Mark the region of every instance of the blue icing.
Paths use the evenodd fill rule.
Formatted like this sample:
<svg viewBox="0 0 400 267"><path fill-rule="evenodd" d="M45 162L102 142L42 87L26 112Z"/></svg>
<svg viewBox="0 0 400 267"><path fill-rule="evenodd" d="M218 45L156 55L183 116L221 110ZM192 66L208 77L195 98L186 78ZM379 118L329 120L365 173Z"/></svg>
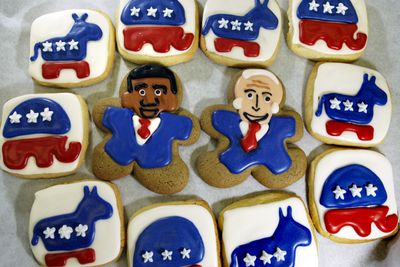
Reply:
<svg viewBox="0 0 400 267"><path fill-rule="evenodd" d="M342 23L349 23L354 24L358 23L358 17L355 9L353 5L350 0L315 0L316 5L310 5L314 0L303 0L300 4L297 10L297 15L299 19L306 19L322 21L326 21ZM324 5L329 2L330 6L334 6L331 13L327 10L324 14ZM344 8L339 7L340 4L343 4ZM347 8L347 10L343 9Z"/></svg>
<svg viewBox="0 0 400 267"><path fill-rule="evenodd" d="M228 14L219 14L213 15L208 17L202 31L203 36L207 35L210 29L219 37L248 41L256 40L259 35L260 28L264 28L269 30L273 30L277 28L279 22L278 19L272 11L268 7L269 0L265 0L262 4L260 0L255 0L255 7L243 16L240 16ZM232 26L231 22L236 22L236 19L240 24L240 29ZM226 26L221 26L221 20L228 20ZM253 25L250 27L246 28L245 24L249 22Z"/></svg>
<svg viewBox="0 0 400 267"><path fill-rule="evenodd" d="M145 228L138 238L135 245L135 251L133 257L133 267L149 267L153 266L174 267L180 267L189 266L201 262L204 257L205 249L202 238L197 228L192 222L185 218L177 216L172 216L157 220ZM145 263L142 256L146 252L153 252L153 262L149 261ZM163 260L162 254L165 250L172 251L171 260ZM190 258L182 258L181 251L184 249L190 249Z"/></svg>
<svg viewBox="0 0 400 267"><path fill-rule="evenodd" d="M53 100L46 98L35 98L24 101L17 106L8 114L3 131L3 136L6 138L10 138L18 136L34 134L65 134L70 130L71 126L70 120L67 114L60 104L59 104ZM31 110L38 114L37 121L36 123L29 123L26 114L29 114ZM39 113L44 112L45 108L49 108L53 113L51 117L51 121L47 120L43 120L43 116ZM15 112L20 115L19 123L16 122L12 123L9 117Z"/></svg>
<svg viewBox="0 0 400 267"><path fill-rule="evenodd" d="M381 205L385 203L387 199L387 194L383 183L377 175L369 169L361 165L353 164L337 169L331 173L323 185L320 201L321 205L327 208L345 208L365 206L376 205ZM358 188L362 187L361 198L357 196L353 197L350 189L353 185L354 183ZM367 196L365 185L366 187L369 183L377 188L375 197L371 195ZM344 195L344 199L339 198L335 199L335 193L333 193L337 186L346 191Z"/></svg>

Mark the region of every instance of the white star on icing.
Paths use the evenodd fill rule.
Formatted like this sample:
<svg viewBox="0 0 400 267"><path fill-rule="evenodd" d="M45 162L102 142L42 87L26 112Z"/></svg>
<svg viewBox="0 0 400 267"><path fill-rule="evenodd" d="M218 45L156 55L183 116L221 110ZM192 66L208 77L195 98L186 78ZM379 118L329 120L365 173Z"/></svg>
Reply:
<svg viewBox="0 0 400 267"><path fill-rule="evenodd" d="M278 247L277 246L276 252L272 255L276 258L277 262L281 261L285 261L285 256L287 253L286 251L282 250Z"/></svg>
<svg viewBox="0 0 400 267"><path fill-rule="evenodd" d="M351 111L355 110L353 108L353 102L352 102L347 99L344 103L343 101L343 105L345 106L345 111Z"/></svg>
<svg viewBox="0 0 400 267"><path fill-rule="evenodd" d="M335 13L345 15L347 10L348 10L348 6L347 8L343 3L339 3L337 7L336 6L337 12Z"/></svg>
<svg viewBox="0 0 400 267"><path fill-rule="evenodd" d="M46 227L46 230L43 231L44 236L45 234L45 239L49 239L47 238L53 239L55 238L54 234L56 230L56 228L55 227L49 228L51 227Z"/></svg>
<svg viewBox="0 0 400 267"><path fill-rule="evenodd" d="M342 101L338 100L335 96L335 98L330 100L331 105L330 108L332 109L341 110L340 106L341 102Z"/></svg>
<svg viewBox="0 0 400 267"><path fill-rule="evenodd" d="M156 17L156 15L157 9L152 7L152 6L148 9L147 10L147 16L151 17L149 16Z"/></svg>
<svg viewBox="0 0 400 267"><path fill-rule="evenodd" d="M268 264L271 264L271 259L272 259L274 255L270 254L263 250L262 252L262 256L259 258L263 263L265 266L268 262Z"/></svg>
<svg viewBox="0 0 400 267"><path fill-rule="evenodd" d="M223 28L228 29L228 26L229 20L227 20L223 18L222 17L219 21L218 19L219 27L219 28Z"/></svg>
<svg viewBox="0 0 400 267"><path fill-rule="evenodd" d="M339 199L339 198L343 200L344 200L344 195L346 192L347 191L343 189L342 190L338 184L333 192L335 195L335 199Z"/></svg>
<svg viewBox="0 0 400 267"><path fill-rule="evenodd" d="M357 197L356 196L360 198L361 198L361 195L362 187L358 188L356 184L353 184L351 188L348 189L351 191L353 197Z"/></svg>
<svg viewBox="0 0 400 267"><path fill-rule="evenodd" d="M172 251L164 250L161 254L163 257L164 262L166 260L172 260L172 256L173 252Z"/></svg>
<svg viewBox="0 0 400 267"><path fill-rule="evenodd" d="M374 192L378 190L378 188L377 187L370 183L371 184L369 184L366 186L365 187L367 196L373 195L371 196L376 197L376 192Z"/></svg>
<svg viewBox="0 0 400 267"><path fill-rule="evenodd" d="M39 114L42 116L42 121L50 121L52 120L52 116L54 112L52 111L47 107Z"/></svg>
<svg viewBox="0 0 400 267"><path fill-rule="evenodd" d="M45 52L51 52L53 51L52 47L52 43L51 43L47 41L43 43L42 42L43 47L42 51Z"/></svg>
<svg viewBox="0 0 400 267"><path fill-rule="evenodd" d="M151 250L150 252L146 251L143 255L142 253L142 256L144 263L151 262L153 262L153 256L154 254Z"/></svg>
<svg viewBox="0 0 400 267"><path fill-rule="evenodd" d="M68 41L69 46L70 46L69 50L75 50L73 49L77 50L79 49L78 46L79 42L74 40L73 38L69 43Z"/></svg>
<svg viewBox="0 0 400 267"><path fill-rule="evenodd" d="M141 9L140 8L133 7L133 8L129 10L131 10L131 14L129 15L139 17L139 13Z"/></svg>
<svg viewBox="0 0 400 267"><path fill-rule="evenodd" d="M56 44L56 50L57 52L62 50L65 51L65 46L66 42L64 42L61 40L60 40L54 44Z"/></svg>
<svg viewBox="0 0 400 267"><path fill-rule="evenodd" d="M73 231L74 230L70 227L66 225L63 225L60 229L59 227L58 234L59 234L61 239L67 239L69 240L71 236L71 234Z"/></svg>
<svg viewBox="0 0 400 267"><path fill-rule="evenodd" d="M187 249L185 248L179 253L182 255L182 259L188 258L189 259L190 259L190 255L191 249Z"/></svg>
<svg viewBox="0 0 400 267"><path fill-rule="evenodd" d="M76 236L79 236L86 237L86 232L88 229L88 225L84 225L80 224L75 228L76 234L77 232Z"/></svg>
<svg viewBox="0 0 400 267"><path fill-rule="evenodd" d="M256 256L251 255L248 253L247 253L245 258L243 259L244 263L245 261L246 267L252 266L256 266L255 265Z"/></svg>
<svg viewBox="0 0 400 267"><path fill-rule="evenodd" d="M324 8L323 13L327 13L332 14L332 11L335 6L330 5L329 1L328 0L323 6Z"/></svg>
<svg viewBox="0 0 400 267"><path fill-rule="evenodd" d="M315 0L313 0L313 1L309 3L309 11L316 11L316 12L318 11L318 7L321 5L317 3L316 4Z"/></svg>
<svg viewBox="0 0 400 267"><path fill-rule="evenodd" d="M171 9L165 8L163 11L163 16L166 17L170 18L173 16L171 16L173 12L173 10Z"/></svg>
<svg viewBox="0 0 400 267"><path fill-rule="evenodd" d="M13 114L9 116L10 122L12 124L16 123L20 123L20 118L21 120L22 115L18 114L15 110Z"/></svg>
<svg viewBox="0 0 400 267"><path fill-rule="evenodd" d="M232 24L232 30L236 30L240 31L241 29L240 27L242 23L237 20L229 22Z"/></svg>
<svg viewBox="0 0 400 267"><path fill-rule="evenodd" d="M357 104L359 109L358 108L358 112L362 112L367 113L367 110L368 104L366 104L363 102Z"/></svg>
<svg viewBox="0 0 400 267"><path fill-rule="evenodd" d="M37 113L32 110L30 110L30 113L26 114L26 118L29 120L26 122L31 123L37 123L37 119L39 115L39 113Z"/></svg>
<svg viewBox="0 0 400 267"><path fill-rule="evenodd" d="M252 31L253 31L253 23L249 21L248 20L245 24L244 22L245 30Z"/></svg>

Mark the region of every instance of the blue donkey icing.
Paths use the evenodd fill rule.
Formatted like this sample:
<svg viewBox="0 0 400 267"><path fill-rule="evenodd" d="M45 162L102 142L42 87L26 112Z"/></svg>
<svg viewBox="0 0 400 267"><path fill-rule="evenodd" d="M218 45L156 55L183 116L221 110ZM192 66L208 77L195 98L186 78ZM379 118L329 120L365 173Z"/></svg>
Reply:
<svg viewBox="0 0 400 267"><path fill-rule="evenodd" d="M273 30L277 28L279 22L278 19L268 6L269 0L264 0L263 4L260 0L255 0L255 7L243 16L240 16L228 14L218 14L209 16L203 28L202 33L205 37L212 28L215 35L219 37L247 41L257 40L259 33L261 27L269 30ZM233 23L240 23L239 27L233 27L232 21ZM225 24L221 23L227 20Z"/></svg>
<svg viewBox="0 0 400 267"><path fill-rule="evenodd" d="M34 45L34 55L29 59L34 62L38 57L39 51L40 49L42 58L47 61L81 61L86 57L87 51L87 43L90 41L97 41L101 39L103 35L101 28L96 24L85 22L89 15L86 13L79 17L75 12L72 16L74 23L68 34L66 36L56 37L43 41L39 42Z"/></svg>

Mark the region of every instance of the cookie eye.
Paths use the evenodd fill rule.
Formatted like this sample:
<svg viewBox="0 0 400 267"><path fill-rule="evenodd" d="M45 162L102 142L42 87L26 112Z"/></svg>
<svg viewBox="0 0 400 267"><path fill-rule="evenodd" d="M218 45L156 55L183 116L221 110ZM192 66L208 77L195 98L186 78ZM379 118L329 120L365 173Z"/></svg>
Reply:
<svg viewBox="0 0 400 267"><path fill-rule="evenodd" d="M140 89L142 90L139 90L139 95L141 96L145 96L146 94L145 90L144 89Z"/></svg>
<svg viewBox="0 0 400 267"><path fill-rule="evenodd" d="M249 93L246 93L247 98L249 99L253 99L254 94L251 92L247 92Z"/></svg>
<svg viewBox="0 0 400 267"><path fill-rule="evenodd" d="M270 96L266 96L264 99L266 103L269 103L271 100Z"/></svg>
<svg viewBox="0 0 400 267"><path fill-rule="evenodd" d="M162 92L160 89L156 89L154 92L156 96L161 96Z"/></svg>

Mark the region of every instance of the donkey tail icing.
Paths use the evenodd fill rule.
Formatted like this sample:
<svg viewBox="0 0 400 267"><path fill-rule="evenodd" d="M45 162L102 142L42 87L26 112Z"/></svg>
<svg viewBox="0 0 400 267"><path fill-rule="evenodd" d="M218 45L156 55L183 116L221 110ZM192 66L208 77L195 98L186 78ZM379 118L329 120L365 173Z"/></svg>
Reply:
<svg viewBox="0 0 400 267"><path fill-rule="evenodd" d="M231 260L230 267L236 267L238 266L237 257L236 248L231 254Z"/></svg>
<svg viewBox="0 0 400 267"><path fill-rule="evenodd" d="M322 96L319 100L318 107L315 113L315 115L319 117L322 113L323 103L324 105L325 100L325 96Z"/></svg>
<svg viewBox="0 0 400 267"><path fill-rule="evenodd" d="M205 35L207 35L210 30L212 26L212 20L213 22L212 17L214 16L212 16L208 18L202 30L202 34Z"/></svg>
<svg viewBox="0 0 400 267"><path fill-rule="evenodd" d="M40 44L42 43L36 43L34 47L34 54L31 58L30 56L30 59L32 62L36 60L38 57L38 52L40 48Z"/></svg>
<svg viewBox="0 0 400 267"><path fill-rule="evenodd" d="M35 246L38 244L39 240L39 235L38 235L34 232L31 242L32 245Z"/></svg>

